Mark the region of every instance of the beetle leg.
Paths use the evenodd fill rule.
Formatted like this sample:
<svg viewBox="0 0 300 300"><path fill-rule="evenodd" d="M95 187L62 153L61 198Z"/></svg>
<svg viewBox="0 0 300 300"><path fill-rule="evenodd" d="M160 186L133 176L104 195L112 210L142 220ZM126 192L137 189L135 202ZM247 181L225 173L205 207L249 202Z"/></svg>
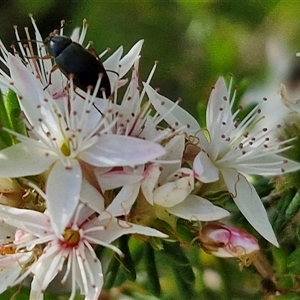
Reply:
<svg viewBox="0 0 300 300"><path fill-rule="evenodd" d="M102 64L102 62L99 57L98 54L95 49L91 48L87 48L89 49L85 49L94 56L95 56L97 60L99 60Z"/></svg>
<svg viewBox="0 0 300 300"><path fill-rule="evenodd" d="M76 86L74 86L74 93L81 98L82 98L83 101L85 101L85 100L84 96L77 92L76 90ZM103 116L103 114L99 108L94 104L96 103L93 103L93 107Z"/></svg>
<svg viewBox="0 0 300 300"><path fill-rule="evenodd" d="M52 56L48 54L49 55L42 56L44 57L40 57L37 55L29 56L25 56L25 58L32 59L51 59L52 57Z"/></svg>
<svg viewBox="0 0 300 300"><path fill-rule="evenodd" d="M48 84L45 86L43 90L45 90L52 84L51 80L51 76L54 71L58 69L58 65L54 65L50 71L49 76Z"/></svg>

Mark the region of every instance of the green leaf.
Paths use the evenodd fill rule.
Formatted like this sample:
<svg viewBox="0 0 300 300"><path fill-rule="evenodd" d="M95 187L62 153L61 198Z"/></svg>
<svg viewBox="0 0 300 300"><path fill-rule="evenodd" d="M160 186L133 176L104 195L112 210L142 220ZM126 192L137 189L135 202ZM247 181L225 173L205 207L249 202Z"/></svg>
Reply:
<svg viewBox="0 0 300 300"><path fill-rule="evenodd" d="M0 126L10 128L10 123L6 108L5 103L2 92L0 90ZM0 132L0 149L3 149L12 145L12 139L9 133L1 129Z"/></svg>
<svg viewBox="0 0 300 300"><path fill-rule="evenodd" d="M299 211L300 203L300 190L298 190L296 194L294 196L290 202L290 203L287 208L285 214L285 218L286 222L290 221L290 219L294 217L295 214Z"/></svg>
<svg viewBox="0 0 300 300"><path fill-rule="evenodd" d="M16 132L26 135L26 130L25 125L21 118L20 117L22 112L19 103L19 101L15 92L9 89L6 95L6 108L8 116L10 123L10 128Z"/></svg>
<svg viewBox="0 0 300 300"><path fill-rule="evenodd" d="M287 274L278 278L278 283L281 288L290 289L294 287L295 285L295 280L294 276L290 275L291 274Z"/></svg>
<svg viewBox="0 0 300 300"><path fill-rule="evenodd" d="M0 150L8 147L12 145L13 143L12 144L12 139L10 135L10 134L5 131L1 129L0 130Z"/></svg>
<svg viewBox="0 0 300 300"><path fill-rule="evenodd" d="M192 299L194 292L195 276L191 264L182 248L181 248L179 243L173 243L163 242L164 248L163 253L164 257L170 260L170 265L172 266L174 274L179 291L181 295L181 299Z"/></svg>
<svg viewBox="0 0 300 300"><path fill-rule="evenodd" d="M8 289L2 293L1 294L1 300L9 300L13 299L16 300L29 299L29 294L30 292L28 287L24 287L24 285L19 291L19 286L15 286L13 287Z"/></svg>
<svg viewBox="0 0 300 300"><path fill-rule="evenodd" d="M295 195L295 190L291 189L284 193L280 200L276 210L277 214L277 216L274 216L272 219L273 228L276 233L284 224L286 220L286 211L291 201L291 200Z"/></svg>
<svg viewBox="0 0 300 300"><path fill-rule="evenodd" d="M109 265L107 273L106 272L104 287L102 287L106 290L110 290L114 285L119 271L120 263L120 259L115 256L114 256L111 261Z"/></svg>
<svg viewBox="0 0 300 300"><path fill-rule="evenodd" d="M8 116L5 101L2 92L0 92L0 116L1 126L8 127L6 128L11 128L10 125L10 121Z"/></svg>
<svg viewBox="0 0 300 300"><path fill-rule="evenodd" d="M180 220L177 225L177 234L179 235L181 242L187 244L191 244L192 241L195 237L195 233L193 232L191 232L191 228L189 227L188 227L186 222L182 222L182 220Z"/></svg>
<svg viewBox="0 0 300 300"><path fill-rule="evenodd" d="M178 289L181 296L180 300L181 299L186 299L191 300L189 299L194 299L193 297L195 293L194 290L195 277L191 267L185 266L175 266L177 267L173 267L173 270L175 277ZM193 280L189 279L193 278Z"/></svg>
<svg viewBox="0 0 300 300"><path fill-rule="evenodd" d="M128 245L128 239L130 239L126 236L121 236L119 239L119 247L122 252L124 255L124 256L121 260L122 263L125 269L124 272L125 272L128 279L132 281L135 281L136 279L136 274L135 265L131 257L131 254Z"/></svg>
<svg viewBox="0 0 300 300"><path fill-rule="evenodd" d="M21 110L17 96L13 91L9 89L6 95L5 99L0 91L0 126L2 126L12 130L21 134L26 135L26 129L25 125L23 121L20 117L21 113ZM13 137L7 132L1 129L0 132L0 149L7 148L18 141Z"/></svg>
<svg viewBox="0 0 300 300"><path fill-rule="evenodd" d="M298 300L300 299L298 294L294 293L286 293L288 294L280 295L277 297L276 296L276 300Z"/></svg>
<svg viewBox="0 0 300 300"><path fill-rule="evenodd" d="M160 206L157 206L156 209L156 214L159 219L164 221L170 225L171 227L171 228L175 229L176 227L177 219L179 219L175 216L171 214L164 208Z"/></svg>
<svg viewBox="0 0 300 300"><path fill-rule="evenodd" d="M177 265L181 265L186 266L184 265L189 265L190 263L185 253L180 246L179 243L171 243L163 242L164 249L163 254L169 259L170 259L173 264Z"/></svg>
<svg viewBox="0 0 300 300"><path fill-rule="evenodd" d="M287 260L288 256L287 249L281 248L277 248L273 247L272 250L272 254L274 258L274 261L276 272L279 276L279 274L283 274L286 272L287 264Z"/></svg>
<svg viewBox="0 0 300 300"><path fill-rule="evenodd" d="M151 244L147 243L146 245L145 243L145 258L146 264L145 266L148 277L148 284L149 288L153 295L157 297L159 297L161 293L161 288L159 280L159 277L156 265L154 253L154 249L152 248Z"/></svg>
<svg viewBox="0 0 300 300"><path fill-rule="evenodd" d="M260 176L253 176L254 182L253 184L256 190L260 197L261 198L269 195L270 193L273 189L273 184L270 183L270 179L266 177Z"/></svg>
<svg viewBox="0 0 300 300"><path fill-rule="evenodd" d="M127 279L127 273L125 273L124 269L120 269L118 273L117 274L116 280L115 281L114 286L121 286Z"/></svg>
<svg viewBox="0 0 300 300"><path fill-rule="evenodd" d="M300 248L298 248L293 252L291 253L287 260L287 266L290 273L300 273L300 263L299 265L300 257Z"/></svg>

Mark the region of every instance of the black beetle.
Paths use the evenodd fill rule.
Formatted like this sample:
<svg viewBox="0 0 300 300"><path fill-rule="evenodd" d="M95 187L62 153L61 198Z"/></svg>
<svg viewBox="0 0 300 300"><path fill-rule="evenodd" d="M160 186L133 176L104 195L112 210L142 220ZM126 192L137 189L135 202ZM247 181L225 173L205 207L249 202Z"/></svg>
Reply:
<svg viewBox="0 0 300 300"><path fill-rule="evenodd" d="M57 66L64 75L68 78L72 73L74 85L82 90L86 92L89 85L95 87L100 74L102 74L101 85L96 97L102 97L102 89L104 89L107 98L111 95L111 91L110 82L107 73L100 60L78 43L74 42L69 37L61 35L54 35L46 38L44 42L50 55L54 57Z"/></svg>

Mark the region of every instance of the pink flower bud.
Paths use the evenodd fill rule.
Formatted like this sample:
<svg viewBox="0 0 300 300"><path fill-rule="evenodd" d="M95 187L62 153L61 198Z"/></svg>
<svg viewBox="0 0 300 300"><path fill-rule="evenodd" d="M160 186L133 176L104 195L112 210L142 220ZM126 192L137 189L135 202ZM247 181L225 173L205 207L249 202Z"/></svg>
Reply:
<svg viewBox="0 0 300 300"><path fill-rule="evenodd" d="M244 263L245 266L251 264L252 260L251 258L253 254L256 254L259 249L258 241L252 235L241 229L235 227L229 226L216 222L211 222L206 226L202 228L199 234L199 237L203 250L208 253L214 255L218 257L223 257L230 258L232 257L241 259ZM249 258L251 259L251 263L247 262Z"/></svg>

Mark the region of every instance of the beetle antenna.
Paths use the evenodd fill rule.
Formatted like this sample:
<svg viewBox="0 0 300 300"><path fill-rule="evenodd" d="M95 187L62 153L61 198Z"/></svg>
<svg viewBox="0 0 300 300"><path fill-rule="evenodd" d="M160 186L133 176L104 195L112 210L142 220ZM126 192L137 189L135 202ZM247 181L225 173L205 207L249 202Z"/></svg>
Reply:
<svg viewBox="0 0 300 300"><path fill-rule="evenodd" d="M94 102L93 105L93 106L103 117L104 115L101 111L95 104Z"/></svg>
<svg viewBox="0 0 300 300"><path fill-rule="evenodd" d="M72 23L72 21L68 21L66 22L65 20L61 20L61 25L59 29L59 35L63 35L63 29L67 26Z"/></svg>

